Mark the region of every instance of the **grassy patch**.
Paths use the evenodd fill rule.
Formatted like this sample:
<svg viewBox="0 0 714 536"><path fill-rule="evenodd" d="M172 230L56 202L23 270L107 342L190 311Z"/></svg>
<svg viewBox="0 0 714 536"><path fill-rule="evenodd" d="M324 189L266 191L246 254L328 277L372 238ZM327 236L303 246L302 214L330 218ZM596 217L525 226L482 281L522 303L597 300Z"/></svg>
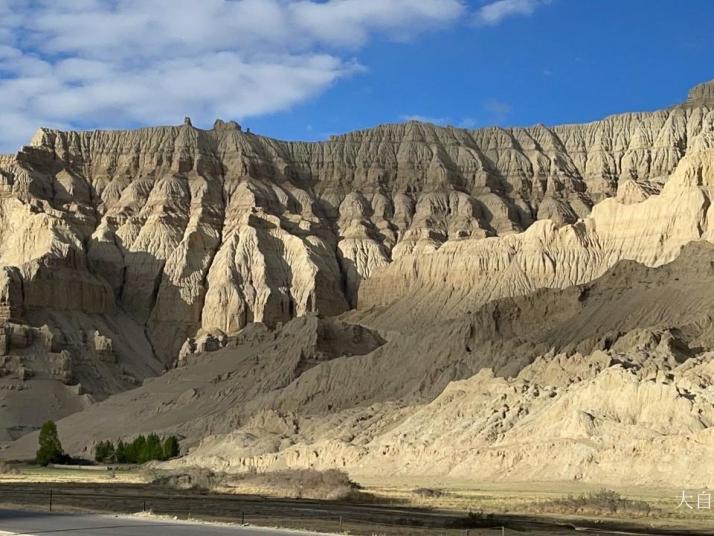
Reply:
<svg viewBox="0 0 714 536"><path fill-rule="evenodd" d="M625 515L629 517L641 517L648 516L658 513L659 509L654 508L647 501L629 499L612 490L603 489L597 491L584 493L580 495L554 499L540 503L537 509L543 512L565 514L606 515Z"/></svg>
<svg viewBox="0 0 714 536"><path fill-rule="evenodd" d="M0 481L10 482L45 483L63 482L72 483L103 483L107 482L120 483L142 483L147 481L145 469L138 467L127 467L101 471L84 469L72 466L54 467L44 467L34 464L14 462L4 462L6 469L0 469Z"/></svg>
<svg viewBox="0 0 714 536"><path fill-rule="evenodd" d="M416 488L413 492L419 497L428 498L439 498L443 497L447 494L444 490L432 488L425 487Z"/></svg>

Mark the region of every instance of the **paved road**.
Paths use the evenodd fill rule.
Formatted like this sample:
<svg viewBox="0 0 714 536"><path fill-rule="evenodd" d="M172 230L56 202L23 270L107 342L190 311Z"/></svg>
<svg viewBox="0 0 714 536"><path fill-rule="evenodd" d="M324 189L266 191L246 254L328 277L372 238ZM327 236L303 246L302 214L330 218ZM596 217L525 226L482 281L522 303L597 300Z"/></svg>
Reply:
<svg viewBox="0 0 714 536"><path fill-rule="evenodd" d="M213 536L304 536L312 533L261 528L212 526L203 524L157 520L135 519L106 515L56 514L32 512L16 510L0 510L0 535L41 535L64 534L74 536Z"/></svg>
<svg viewBox="0 0 714 536"><path fill-rule="evenodd" d="M577 520L578 528L567 522L545 517L503 514L470 516L465 512L430 510L398 505L343 503L332 501L281 499L253 496L203 493L195 491L159 489L151 486L123 484L54 484L0 482L0 514L0 529L22 534L117 535L154 534L176 536L187 534L228 534L242 536L273 536L305 533L254 528L241 529L161 522L153 522L135 518L90 515L82 516L57 517L59 525L44 513L28 514L16 508L35 508L38 513L49 507L50 499L56 510L76 512L97 511L124 514L148 510L164 515L202 519L239 520L243 518L251 524L302 527L340 532L340 526L354 534L367 535L383 532L390 535L462 535L465 528L474 536L499 534L501 526L505 526L507 534L525 534L536 536L572 536L579 533L605 535L714 536L714 530L658 529L610 520L599 522ZM105 529L91 528L98 518L109 526ZM74 520L80 524L76 526L70 524Z"/></svg>

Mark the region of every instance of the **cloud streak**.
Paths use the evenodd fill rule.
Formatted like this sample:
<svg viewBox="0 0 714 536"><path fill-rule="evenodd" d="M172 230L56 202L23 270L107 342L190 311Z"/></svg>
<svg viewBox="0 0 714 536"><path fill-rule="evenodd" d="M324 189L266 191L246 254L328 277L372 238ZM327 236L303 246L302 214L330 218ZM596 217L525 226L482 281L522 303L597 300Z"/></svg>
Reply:
<svg viewBox="0 0 714 536"><path fill-rule="evenodd" d="M478 122L473 117L465 117L455 120L449 117L442 116L436 117L417 114L405 114L400 116L400 121L414 121L434 124L440 126L453 126L457 128L470 129L475 128Z"/></svg>
<svg viewBox="0 0 714 536"><path fill-rule="evenodd" d="M0 120L0 152L14 151L39 126L100 127L176 123L184 115L191 115L199 125L210 124L217 116L240 119L285 110L320 94L339 80L365 70L353 54L374 39L411 40L426 32L453 24L465 10L461 0L293 0L113 0L69 0L61 2L50 0L0 0L0 101L4 110Z"/></svg>
<svg viewBox="0 0 714 536"><path fill-rule="evenodd" d="M507 119L514 108L508 103L493 98L485 100L482 104L483 108L489 115L492 122L501 123Z"/></svg>
<svg viewBox="0 0 714 536"><path fill-rule="evenodd" d="M478 24L485 25L494 26L499 24L506 19L515 16L527 16L533 14L537 8L550 3L550 0L498 0L489 3L481 7L476 14L476 20Z"/></svg>
<svg viewBox="0 0 714 536"><path fill-rule="evenodd" d="M439 125L446 125L450 123L450 118L446 117L440 117L426 116L418 114L407 114L400 116L400 121L414 121Z"/></svg>

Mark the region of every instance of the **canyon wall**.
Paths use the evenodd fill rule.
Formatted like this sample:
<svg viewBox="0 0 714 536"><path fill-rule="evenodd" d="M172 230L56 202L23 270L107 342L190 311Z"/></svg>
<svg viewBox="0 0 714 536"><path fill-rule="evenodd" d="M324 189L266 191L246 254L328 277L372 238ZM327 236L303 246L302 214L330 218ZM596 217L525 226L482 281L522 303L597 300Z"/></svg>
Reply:
<svg viewBox="0 0 714 536"><path fill-rule="evenodd" d="M458 299L466 308L498 296L522 293L541 286L564 286L594 278L622 257L653 263L670 261L683 237L700 237L695 228L706 206L694 190L674 199L692 221L667 233L664 201L646 201L623 217L623 206L639 203L668 186L668 177L703 135L712 105L711 83L694 88L686 104L655 112L622 114L588 124L552 127L461 129L411 122L357 131L316 143L284 142L245 132L234 122L217 121L210 131L189 124L129 131L64 132L42 128L17 155L0 157L0 263L3 267L2 314L6 324L57 330L76 361L84 361L78 354L96 353L95 336L111 340L123 378L139 380L175 363L177 356L190 354L256 321L272 326L312 311L331 316L352 309L385 309L409 292L439 289L440 296L428 311L446 311ZM645 236L664 234L664 243L652 245ZM599 203L591 220L586 220L594 204L613 196L617 201ZM445 301L443 289L457 289ZM94 377L113 373L95 370Z"/></svg>

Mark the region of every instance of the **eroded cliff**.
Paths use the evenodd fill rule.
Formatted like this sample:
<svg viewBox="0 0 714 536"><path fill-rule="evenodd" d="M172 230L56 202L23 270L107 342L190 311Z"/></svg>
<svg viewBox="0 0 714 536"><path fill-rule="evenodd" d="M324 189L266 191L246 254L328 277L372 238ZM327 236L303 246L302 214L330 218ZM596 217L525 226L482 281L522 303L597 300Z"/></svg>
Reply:
<svg viewBox="0 0 714 536"><path fill-rule="evenodd" d="M0 158L0 263L3 267L1 306L8 336L15 341L5 352L22 363L7 369L17 376L21 366L42 378L56 360L66 364L46 377L77 384L100 396L123 389L193 353L222 346L227 337L254 321L272 326L313 311L332 316L359 305L362 320L392 327L391 318L418 326L419 315L463 313L493 298L527 293L542 286L562 287L596 278L621 258L657 265L673 259L683 242L705 237L709 203L709 143L711 84L695 87L686 103L661 112L622 114L584 125L466 130L412 122L354 132L319 143L283 142L245 132L235 123L218 121L210 131L189 125L125 131L61 132L42 128L18 155ZM39 344L39 335L23 343L13 332L24 329L56 332L56 343Z"/></svg>

